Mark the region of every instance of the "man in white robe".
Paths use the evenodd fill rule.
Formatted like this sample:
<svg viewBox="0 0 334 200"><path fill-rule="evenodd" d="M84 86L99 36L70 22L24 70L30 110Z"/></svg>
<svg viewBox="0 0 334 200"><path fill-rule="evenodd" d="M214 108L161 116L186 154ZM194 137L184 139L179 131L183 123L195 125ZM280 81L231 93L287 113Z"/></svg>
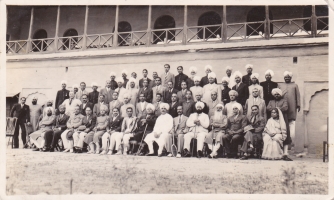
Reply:
<svg viewBox="0 0 334 200"><path fill-rule="evenodd" d="M137 101L137 97L138 95L139 89L137 89L138 83L137 84L138 80L137 82L134 78L130 78L128 83L129 87L127 89L127 94L128 92L131 96L131 98L130 102L132 105L136 105Z"/></svg>
<svg viewBox="0 0 334 200"><path fill-rule="evenodd" d="M217 92L217 98L220 99L221 99L221 87L215 83L216 78L216 74L212 72L208 74L209 83L204 86L203 89L204 92L203 93L202 101L208 104L209 101L210 103L211 97L212 92Z"/></svg>
<svg viewBox="0 0 334 200"><path fill-rule="evenodd" d="M32 101L32 105L29 105L30 111L30 122L32 126L34 132L35 131L36 131L38 127L39 119L42 113L42 107L39 103L38 105L37 102L38 98L37 97L33 97Z"/></svg>
<svg viewBox="0 0 334 200"><path fill-rule="evenodd" d="M193 86L189 89L192 91L193 97L192 97L195 102L196 100L196 95L199 94L200 94L202 97L204 92L203 89L200 85L201 78L199 76L195 76L194 79L194 86Z"/></svg>

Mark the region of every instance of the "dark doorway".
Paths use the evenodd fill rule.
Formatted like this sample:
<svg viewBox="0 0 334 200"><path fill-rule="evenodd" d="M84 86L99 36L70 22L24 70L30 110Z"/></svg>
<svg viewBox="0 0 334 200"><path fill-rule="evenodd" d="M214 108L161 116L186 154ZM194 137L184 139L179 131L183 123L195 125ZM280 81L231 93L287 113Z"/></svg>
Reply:
<svg viewBox="0 0 334 200"><path fill-rule="evenodd" d="M207 12L201 15L198 20L198 26L213 25L217 25L221 26L221 22L222 23L220 15L218 13L211 11L209 12ZM205 33L204 34L204 29L200 28L198 30L198 38L202 39L215 38L216 38L219 33L220 36L221 32L221 27L217 27L219 26L215 27L208 27L205 29Z"/></svg>
<svg viewBox="0 0 334 200"><path fill-rule="evenodd" d="M328 18L319 18L317 21L317 30L328 30ZM328 6L315 6L315 15L318 16L328 16ZM312 6L306 6L304 7L303 18L308 18L312 16ZM303 23L304 23L304 29L307 31L311 31L311 20L309 20L305 19Z"/></svg>
<svg viewBox="0 0 334 200"><path fill-rule="evenodd" d="M68 29L63 35L63 37L68 37L63 39L63 50L70 50L75 49L77 44L78 44L78 37L70 38L73 36L78 36L78 32L74 29Z"/></svg>
<svg viewBox="0 0 334 200"><path fill-rule="evenodd" d="M248 12L247 18L247 22L260 22L258 23L250 24L247 26L247 30L246 34L247 36L254 35L259 35L260 30L263 34L263 37L265 32L264 28L264 24L263 21L264 21L266 17L265 8L264 6L257 6L259 7L255 7ZM273 26L274 25L270 24L270 34L274 33L273 32ZM273 18L272 14L269 9L269 19L272 20L273 20Z"/></svg>
<svg viewBox="0 0 334 200"><path fill-rule="evenodd" d="M154 29L166 29L175 28L175 22L174 18L168 15L163 15L165 16L161 16L155 21L154 25ZM153 38L153 44L155 44L159 42L163 42L166 37L166 33L167 35L167 40L170 40L175 41L175 30L171 30L167 31L154 31Z"/></svg>
<svg viewBox="0 0 334 200"><path fill-rule="evenodd" d="M123 33L118 35L118 45L121 46L129 46L131 43L131 33ZM127 32L131 32L132 30L132 28L129 22L123 21L122 21L118 23L118 33ZM113 33L115 30L115 26L113 29Z"/></svg>
<svg viewBox="0 0 334 200"><path fill-rule="evenodd" d="M47 49L47 45L46 41L42 40L34 40L36 41L32 41L32 50L33 52L37 52L46 51ZM39 29L41 30L36 31L33 36L33 39L43 39L47 38L47 32L43 29Z"/></svg>

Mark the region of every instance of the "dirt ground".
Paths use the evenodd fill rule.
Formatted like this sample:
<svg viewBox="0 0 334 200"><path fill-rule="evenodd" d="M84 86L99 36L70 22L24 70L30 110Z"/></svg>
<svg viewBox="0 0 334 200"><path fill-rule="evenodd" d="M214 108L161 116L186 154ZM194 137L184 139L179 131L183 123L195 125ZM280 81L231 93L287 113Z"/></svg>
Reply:
<svg viewBox="0 0 334 200"><path fill-rule="evenodd" d="M278 193L319 194L328 194L328 163L323 163L321 158L311 154L305 158L297 158L292 156L293 162L250 159L246 161L222 158L216 159L200 158L139 157L133 156L74 154L56 152L52 153L34 152L30 150L8 148L6 174L7 182L6 189L7 195L36 194L102 194L135 193L147 194L170 193L219 193L274 194Z"/></svg>

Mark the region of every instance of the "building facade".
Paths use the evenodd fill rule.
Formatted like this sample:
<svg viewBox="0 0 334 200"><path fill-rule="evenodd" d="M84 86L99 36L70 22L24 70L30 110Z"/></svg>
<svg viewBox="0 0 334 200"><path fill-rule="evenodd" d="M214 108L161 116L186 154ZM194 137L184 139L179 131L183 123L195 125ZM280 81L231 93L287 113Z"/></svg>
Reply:
<svg viewBox="0 0 334 200"><path fill-rule="evenodd" d="M328 8L324 6L307 6L50 6L46 7L38 6L29 7L13 6L7 8L7 108L9 112L14 95L27 96L29 104L33 95L39 96L39 103L43 103L48 99L55 99L56 91L60 89L60 81L64 79L68 81L68 88L83 81L86 82L90 91L90 82L96 82L103 87L111 71L115 71L119 77L124 68L130 73L135 71L141 79L142 68L148 69L150 78L153 71L162 72L164 63L171 64L171 71L177 75L176 67L182 65L186 74L191 66L197 66L199 76L204 76L204 66L208 64L212 66L219 82L225 74L225 67L229 66L246 74L244 66L249 63L254 65L253 71L260 74L260 81L264 81L264 72L270 68L276 73L272 81L283 82L283 72L287 70L294 72L293 80L299 85L302 106L297 118L297 150L302 151L304 146L312 153L318 153L322 148L322 141L326 140L327 132L320 128L327 124L328 110Z"/></svg>

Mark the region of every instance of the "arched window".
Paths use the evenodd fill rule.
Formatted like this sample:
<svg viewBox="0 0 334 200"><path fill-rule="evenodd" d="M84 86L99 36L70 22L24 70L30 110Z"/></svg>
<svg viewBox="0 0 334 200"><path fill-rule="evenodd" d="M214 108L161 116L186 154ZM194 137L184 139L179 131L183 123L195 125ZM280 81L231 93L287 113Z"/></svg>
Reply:
<svg viewBox="0 0 334 200"><path fill-rule="evenodd" d="M328 16L328 6L315 6L315 15L318 16ZM321 19L317 20L317 30L328 30L328 18L319 18ZM306 6L304 7L303 18L308 18L312 16L312 6ZM304 20L304 29L307 31L311 31L311 20Z"/></svg>
<svg viewBox="0 0 334 200"><path fill-rule="evenodd" d="M157 19L156 20L154 24L154 29L164 29L175 28L175 22L174 18L168 15L163 15L165 16L161 16ZM156 43L164 41L165 38L167 33L167 40L171 40L175 41L175 30L171 30L169 31L154 31L153 38L153 43L156 44Z"/></svg>
<svg viewBox="0 0 334 200"><path fill-rule="evenodd" d="M78 44L78 39L77 37L71 38L70 37L74 36L78 36L78 32L74 29L68 29L63 35L63 37L67 37L68 38L64 38L63 41L64 45L63 46L63 50L71 49L70 50L77 48L76 47L77 42Z"/></svg>
<svg viewBox="0 0 334 200"><path fill-rule="evenodd" d="M129 33L125 33L123 34L119 34L118 39L118 45L121 46L129 46L131 43L131 34ZM118 23L118 33L127 32L131 32L132 30L130 23L125 21L122 21ZM113 33L115 29L115 27L114 26L113 29Z"/></svg>
<svg viewBox="0 0 334 200"><path fill-rule="evenodd" d="M220 15L218 13L211 11L209 12L207 12L201 15L198 20L198 26L211 25L221 25L222 22L221 19ZM207 27L204 35L204 30L200 28L198 30L198 37L201 39L215 38L218 36L216 35L221 35L221 27L217 27Z"/></svg>
<svg viewBox="0 0 334 200"><path fill-rule="evenodd" d="M265 7L263 6L257 6L259 7L255 7L248 12L247 18L247 22L258 22L260 23L249 24L247 27L247 32L246 34L247 36L252 35L259 35L260 30L264 35L265 30L264 29L264 25L263 21L265 20L266 16L265 11ZM269 19L273 21L273 17L271 12L269 10ZM270 24L270 33L273 33L273 26L274 25Z"/></svg>
<svg viewBox="0 0 334 200"><path fill-rule="evenodd" d="M36 41L32 41L32 51L35 52L46 51L47 49L47 45L45 41L39 40L34 40ZM42 39L47 38L47 32L43 29L39 29L41 30L36 31L33 36L33 39Z"/></svg>

